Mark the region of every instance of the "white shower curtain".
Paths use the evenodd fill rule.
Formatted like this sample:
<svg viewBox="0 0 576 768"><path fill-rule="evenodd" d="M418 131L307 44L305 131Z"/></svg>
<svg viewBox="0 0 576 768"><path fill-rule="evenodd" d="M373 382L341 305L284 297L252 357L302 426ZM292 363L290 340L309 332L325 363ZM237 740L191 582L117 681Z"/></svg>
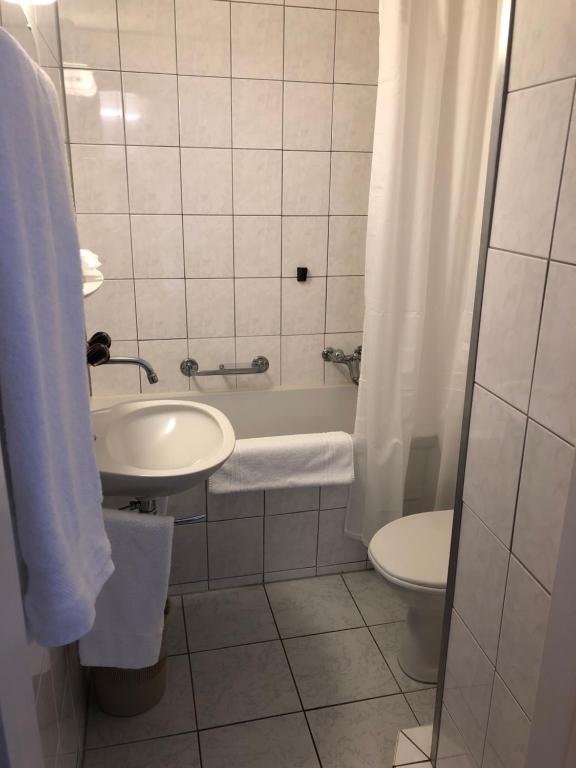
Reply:
<svg viewBox="0 0 576 768"><path fill-rule="evenodd" d="M498 9L498 0L380 0L380 63L366 252L365 311L362 367L354 438L357 480L351 493L346 522L346 533L367 543L380 527L403 514L405 478L412 440L421 437L434 437L439 458L432 499L435 508L450 508L453 502L483 201Z"/></svg>

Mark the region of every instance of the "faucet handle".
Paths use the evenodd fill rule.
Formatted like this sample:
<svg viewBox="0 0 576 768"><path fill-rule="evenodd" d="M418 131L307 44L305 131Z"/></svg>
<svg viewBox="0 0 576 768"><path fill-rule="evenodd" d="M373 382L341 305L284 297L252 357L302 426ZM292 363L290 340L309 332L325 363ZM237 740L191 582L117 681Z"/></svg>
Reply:
<svg viewBox="0 0 576 768"><path fill-rule="evenodd" d="M97 331L92 335L88 341L88 348L96 344L100 344L110 348L112 340L109 334L103 331Z"/></svg>
<svg viewBox="0 0 576 768"><path fill-rule="evenodd" d="M88 346L87 353L87 363L94 367L107 363L110 358L110 350L104 343L93 343Z"/></svg>

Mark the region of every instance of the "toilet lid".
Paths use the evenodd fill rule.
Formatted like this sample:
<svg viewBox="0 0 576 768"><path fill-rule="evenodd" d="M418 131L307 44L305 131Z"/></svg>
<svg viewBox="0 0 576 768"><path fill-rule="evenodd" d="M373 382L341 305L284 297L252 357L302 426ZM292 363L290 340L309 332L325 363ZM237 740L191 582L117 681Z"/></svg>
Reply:
<svg viewBox="0 0 576 768"><path fill-rule="evenodd" d="M453 510L443 510L410 515L403 517L384 526L373 536L369 546L369 556L377 569L391 576L393 580L402 581L422 587L441 589L446 589L453 514Z"/></svg>

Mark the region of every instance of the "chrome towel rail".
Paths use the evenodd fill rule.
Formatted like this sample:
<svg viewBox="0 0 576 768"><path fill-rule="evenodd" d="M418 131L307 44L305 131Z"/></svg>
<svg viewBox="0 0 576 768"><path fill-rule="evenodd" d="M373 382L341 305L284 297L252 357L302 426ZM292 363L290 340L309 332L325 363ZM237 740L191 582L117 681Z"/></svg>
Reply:
<svg viewBox="0 0 576 768"><path fill-rule="evenodd" d="M250 364L241 365L237 367L233 364L220 364L217 369L199 371L199 364L194 358L187 358L181 362L180 369L183 374L189 377L208 376L219 376L257 374L265 373L270 367L269 360L263 356L258 356L252 360Z"/></svg>

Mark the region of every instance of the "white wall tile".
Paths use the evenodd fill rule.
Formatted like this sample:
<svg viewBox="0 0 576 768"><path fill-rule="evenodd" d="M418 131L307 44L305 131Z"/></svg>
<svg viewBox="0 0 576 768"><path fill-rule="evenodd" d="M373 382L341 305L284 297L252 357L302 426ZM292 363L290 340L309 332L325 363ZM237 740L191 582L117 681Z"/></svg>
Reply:
<svg viewBox="0 0 576 768"><path fill-rule="evenodd" d="M563 172L555 226L554 231L551 258L576 264L576 218L573 214L576 207L576 117L573 113L567 150Z"/></svg>
<svg viewBox="0 0 576 768"><path fill-rule="evenodd" d="M513 557L510 562L498 652L497 671L529 717L533 717L541 662L548 620L550 597L526 570Z"/></svg>
<svg viewBox="0 0 576 768"><path fill-rule="evenodd" d="M368 201L372 155L368 153L349 153L339 152L332 154L332 166L330 196L330 213L342 215L365 215L368 211Z"/></svg>
<svg viewBox="0 0 576 768"><path fill-rule="evenodd" d="M236 341L236 360L238 364L248 363L257 356L262 355L268 358L270 365L269 369L266 373L240 376L237 382L238 389L264 389L274 386L279 386L281 381L280 370L280 336L261 336L243 337L237 336Z"/></svg>
<svg viewBox="0 0 576 768"><path fill-rule="evenodd" d="M64 76L69 136L71 142L99 144L124 144L122 96L120 74L116 72L93 70L83 70L65 69Z"/></svg>
<svg viewBox="0 0 576 768"><path fill-rule="evenodd" d="M245 150L239 149L233 151L234 170L233 175L234 201L234 213L238 215L279 215L281 209L282 152L273 150Z"/></svg>
<svg viewBox="0 0 576 768"><path fill-rule="evenodd" d="M264 582L268 583L314 577L316 574L316 567L308 567L306 568L291 569L279 571L265 572L264 575Z"/></svg>
<svg viewBox="0 0 576 768"><path fill-rule="evenodd" d="M216 369L221 363L230 364L235 364L235 338L208 338L204 339L190 338L188 342L189 356L197 361L201 370ZM209 376L205 377L190 377L190 390L203 392L210 391L228 391L236 388L236 376Z"/></svg>
<svg viewBox="0 0 576 768"><path fill-rule="evenodd" d="M208 518L210 521L242 518L251 517L262 517L264 514L264 491L248 491L244 492L225 494L216 494L208 493Z"/></svg>
<svg viewBox="0 0 576 768"><path fill-rule="evenodd" d="M132 280L105 280L100 289L91 296L89 301L85 302L86 331L89 338L96 331L103 330L110 334L113 341L120 340L133 340L137 339L136 330L134 290L134 284ZM114 355L117 349L113 348Z"/></svg>
<svg viewBox="0 0 576 768"><path fill-rule="evenodd" d="M281 269L281 218L276 216L239 216L234 219L234 272L236 277L279 277Z"/></svg>
<svg viewBox="0 0 576 768"><path fill-rule="evenodd" d="M281 382L283 386L317 386L324 384L324 363L321 356L321 352L324 347L324 336L320 334L312 334L310 335L297 335L293 336L285 335L281 336Z"/></svg>
<svg viewBox="0 0 576 768"><path fill-rule="evenodd" d="M180 364L188 355L188 347L186 339L165 339L161 340L145 340L139 342L139 355L150 363L159 377L159 381L153 385L148 382L146 375L142 372L141 381L142 392L151 395L163 392L177 392L188 388L188 381L182 374L180 370ZM169 514L173 514L171 506ZM175 497L170 497L171 501Z"/></svg>
<svg viewBox="0 0 576 768"><path fill-rule="evenodd" d="M187 278L206 278L233 277L233 225L231 216L197 216L183 216L184 230L185 264Z"/></svg>
<svg viewBox="0 0 576 768"><path fill-rule="evenodd" d="M530 722L500 678L496 675L494 684L483 764L483 768L524 768L527 753L530 730Z"/></svg>
<svg viewBox="0 0 576 768"><path fill-rule="evenodd" d="M208 523L209 565L210 578L222 578L261 573L263 560L263 518L249 518Z"/></svg>
<svg viewBox="0 0 576 768"><path fill-rule="evenodd" d="M264 567L265 571L278 571L290 569L311 567L316 565L316 559L318 524L318 511L308 511L267 517L264 528L265 534L265 546Z"/></svg>
<svg viewBox="0 0 576 768"><path fill-rule="evenodd" d="M63 81L63 77L61 77L60 69L56 66L52 67L44 66L43 71L48 75L54 86L57 94L58 101L59 115L61 127L66 141L69 141L68 133L69 133L68 123L64 112L65 100Z"/></svg>
<svg viewBox="0 0 576 768"><path fill-rule="evenodd" d="M533 422L529 420L525 447L513 539L513 552L536 577L551 592L556 568L558 552L566 508L569 484L574 458L574 448Z"/></svg>
<svg viewBox="0 0 576 768"><path fill-rule="evenodd" d="M282 147L282 83L278 81L235 79L232 83L233 146L238 148L271 149L278 149Z"/></svg>
<svg viewBox="0 0 576 768"><path fill-rule="evenodd" d="M174 5L173 0L117 0L121 64L123 70L142 71L161 73L176 73Z"/></svg>
<svg viewBox="0 0 576 768"><path fill-rule="evenodd" d="M377 14L359 13L344 11L338 11L336 25L336 41L334 82L344 83L376 84L378 79L378 46L379 26Z"/></svg>
<svg viewBox="0 0 576 768"><path fill-rule="evenodd" d="M303 488L277 489L269 490L265 491L265 507L266 515L273 515L316 510L319 508L319 487L305 487Z"/></svg>
<svg viewBox="0 0 576 768"><path fill-rule="evenodd" d="M472 409L464 491L464 500L494 533L509 547L512 531L522 454L526 419L521 413L485 390L475 386Z"/></svg>
<svg viewBox="0 0 576 768"><path fill-rule="evenodd" d="M454 601L454 606L490 660L495 664L497 652L500 624L504 599L509 556L509 552L473 512L465 506L463 510Z"/></svg>
<svg viewBox="0 0 576 768"><path fill-rule="evenodd" d="M257 78L282 79L283 65L283 9L269 5L232 3L231 14L232 76L242 78Z"/></svg>
<svg viewBox="0 0 576 768"><path fill-rule="evenodd" d="M179 279L141 279L135 281L136 304L139 339L165 339L186 338L186 303L184 281Z"/></svg>
<svg viewBox="0 0 576 768"><path fill-rule="evenodd" d="M289 0L290 6L303 7L310 7L330 10L336 8L336 0L313 0L313 2L310 0Z"/></svg>
<svg viewBox="0 0 576 768"><path fill-rule="evenodd" d="M280 333L280 278L259 278L255 279L241 278L235 280L236 333L240 336L272 335Z"/></svg>
<svg viewBox="0 0 576 768"><path fill-rule="evenodd" d="M210 77L179 77L178 81L180 108L180 141L182 146L197 147L231 147L231 98L230 81L224 78Z"/></svg>
<svg viewBox="0 0 576 768"><path fill-rule="evenodd" d="M176 494L169 497L168 506L168 514L178 519L206 513L206 485L201 483L182 493ZM146 342L146 344L166 344L169 342Z"/></svg>
<svg viewBox="0 0 576 768"><path fill-rule="evenodd" d="M232 214L232 164L231 151L223 149L186 149L181 149L183 213L192 214Z"/></svg>
<svg viewBox="0 0 576 768"><path fill-rule="evenodd" d="M377 87L372 86L335 84L334 89L334 111L332 135L332 150L347 151L362 151L371 152L373 147L373 140Z"/></svg>
<svg viewBox="0 0 576 768"><path fill-rule="evenodd" d="M175 527L174 532L170 583L175 584L188 582L201 581L207 578L207 566L206 523L200 522Z"/></svg>
<svg viewBox="0 0 576 768"><path fill-rule="evenodd" d="M91 0L59 0L58 7L59 13L63 62L70 65L106 69L119 69L119 52L116 7L116 0L101 0L96 4Z"/></svg>
<svg viewBox="0 0 576 768"><path fill-rule="evenodd" d="M508 97L501 150L491 235L491 246L545 257L549 254L557 195L560 179L574 87L573 82L564 81L513 93Z"/></svg>
<svg viewBox="0 0 576 768"><path fill-rule="evenodd" d="M346 535L344 531L344 526L346 515L346 508L324 510L320 512L318 542L318 565L321 566L365 560L367 556L367 549L363 543Z"/></svg>
<svg viewBox="0 0 576 768"><path fill-rule="evenodd" d="M285 31L284 76L286 80L326 82L331 83L333 79L334 55L335 15L333 11L318 10L309 8L303 8L285 7Z"/></svg>
<svg viewBox="0 0 576 768"><path fill-rule="evenodd" d="M316 334L323 333L325 329L326 301L326 279L319 277L312 277L302 283L293 278L282 278L282 333L287 335L308 334Z"/></svg>
<svg viewBox="0 0 576 768"><path fill-rule="evenodd" d="M453 610L446 667L445 687L443 701L461 735L466 746L477 765L481 765L485 735L487 727L494 674L493 666L457 613Z"/></svg>
<svg viewBox="0 0 576 768"><path fill-rule="evenodd" d="M284 152L283 181L283 213L287 215L322 215L328 213L330 175L330 152L309 152Z"/></svg>
<svg viewBox="0 0 576 768"><path fill-rule="evenodd" d="M309 276L316 277L326 274L328 229L328 218L324 216L290 216L284 218L282 224L282 276L287 277L296 277L297 267L307 267Z"/></svg>
<svg viewBox="0 0 576 768"><path fill-rule="evenodd" d="M147 145L177 146L179 142L177 79L175 75L134 73L124 72L122 76L123 86L126 139L126 144Z"/></svg>
<svg viewBox="0 0 576 768"><path fill-rule="evenodd" d="M349 277L327 277L326 333L361 331L363 326L364 304L364 282L362 277L353 276Z"/></svg>
<svg viewBox="0 0 576 768"><path fill-rule="evenodd" d="M188 318L188 338L228 337L234 335L234 294L233 279L195 279L186 281L187 312Z"/></svg>
<svg viewBox="0 0 576 768"><path fill-rule="evenodd" d="M167 214L181 213L180 157L178 148L174 147L129 146L127 150L128 174L130 201L130 209L132 213Z"/></svg>
<svg viewBox="0 0 576 768"><path fill-rule="evenodd" d="M365 270L365 256L367 216L331 216L329 222L328 275L363 275Z"/></svg>
<svg viewBox="0 0 576 768"><path fill-rule="evenodd" d="M291 150L331 150L332 101L332 85L319 83L287 82L284 85L284 148Z"/></svg>
<svg viewBox="0 0 576 768"><path fill-rule="evenodd" d="M131 215L131 221L134 273L135 278L176 278L184 276L183 240L182 229L182 217L174 215Z"/></svg>
<svg viewBox="0 0 576 768"><path fill-rule="evenodd" d="M356 332L354 333L326 333L325 338L325 347L329 346L337 349L340 348L348 354L353 352L356 347L362 343L362 332ZM333 385L335 384L352 385L348 370L345 365L339 365L329 362L325 362L325 383Z"/></svg>
<svg viewBox="0 0 576 768"><path fill-rule="evenodd" d="M128 197L126 179L126 162L125 149L120 146L71 145L72 168L74 183L75 206L77 213L123 213L128 211Z"/></svg>
<svg viewBox="0 0 576 768"><path fill-rule="evenodd" d="M378 13L379 5L379 0L337 0L337 6L339 10L345 10L366 11Z"/></svg>
<svg viewBox="0 0 576 768"><path fill-rule="evenodd" d="M139 394L141 390L139 368L129 365L103 365L90 369L90 376L93 395ZM137 341L113 341L112 351L114 356L122 356L135 357L139 355Z"/></svg>
<svg viewBox="0 0 576 768"><path fill-rule="evenodd" d="M176 0L176 22L178 73L183 74L226 77L230 75L230 3L211 0Z"/></svg>
<svg viewBox="0 0 576 768"><path fill-rule="evenodd" d="M544 11L542 5L526 0L520 0L516 4L514 18L514 32L512 49L509 88L513 90L574 75L576 71L576 52L573 42L576 37L576 18L571 0L558 0Z"/></svg>
<svg viewBox="0 0 576 768"><path fill-rule="evenodd" d="M484 289L476 372L476 381L520 409L526 410L528 406L546 271L546 261L501 251L490 250L488 256Z"/></svg>
<svg viewBox="0 0 576 768"><path fill-rule="evenodd" d="M99 256L102 263L102 270L106 279L121 278L129 278L133 276L131 248L131 241L129 217L125 214L77 214L76 219L81 247L91 250Z"/></svg>
<svg viewBox="0 0 576 768"><path fill-rule="evenodd" d="M322 510L342 508L347 506L350 488L350 486L347 485L343 486L325 486L321 488L320 495L320 509Z"/></svg>
<svg viewBox="0 0 576 768"><path fill-rule="evenodd" d="M576 442L576 367L574 363L576 359L576 335L574 331L574 318L576 314L576 267L552 262L549 272L537 353L530 412L532 417L573 444Z"/></svg>

